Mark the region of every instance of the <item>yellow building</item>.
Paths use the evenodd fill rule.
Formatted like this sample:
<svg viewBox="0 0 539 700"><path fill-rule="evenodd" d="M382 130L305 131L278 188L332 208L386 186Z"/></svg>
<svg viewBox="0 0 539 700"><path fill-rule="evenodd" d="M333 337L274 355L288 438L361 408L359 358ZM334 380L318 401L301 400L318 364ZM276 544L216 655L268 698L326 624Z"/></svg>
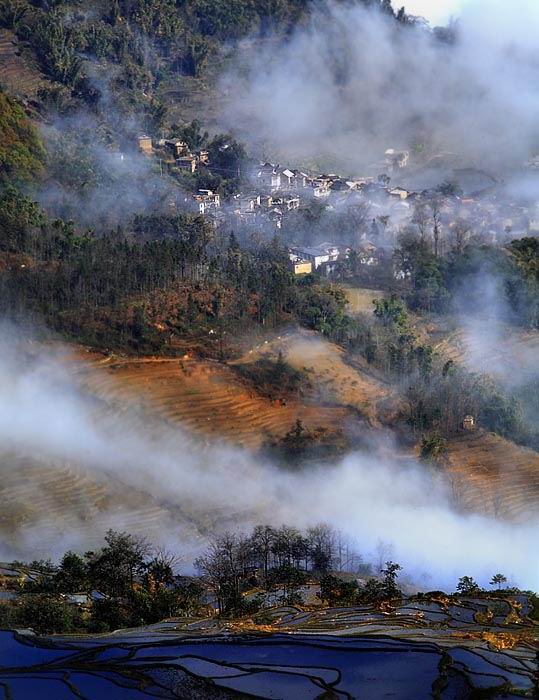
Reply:
<svg viewBox="0 0 539 700"><path fill-rule="evenodd" d="M295 275L308 274L312 273L312 263L308 261L297 261L292 263L293 269Z"/></svg>

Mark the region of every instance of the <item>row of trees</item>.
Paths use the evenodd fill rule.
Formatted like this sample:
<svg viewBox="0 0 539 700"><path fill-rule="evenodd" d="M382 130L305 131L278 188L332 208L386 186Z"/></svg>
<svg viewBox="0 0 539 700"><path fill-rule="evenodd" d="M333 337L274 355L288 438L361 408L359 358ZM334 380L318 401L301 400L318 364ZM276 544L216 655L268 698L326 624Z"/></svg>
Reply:
<svg viewBox="0 0 539 700"><path fill-rule="evenodd" d="M341 534L324 525L309 528L305 533L288 526L274 528L267 526L257 526L248 536L228 533L216 538L210 545L206 553L195 562L202 579L213 592L221 614L239 614L257 607L261 601L245 599L244 593L253 587L278 591L283 602L291 604L302 600L301 589L311 577L319 578L333 570L357 570L361 563L361 558L344 539Z"/></svg>
<svg viewBox="0 0 539 700"><path fill-rule="evenodd" d="M101 549L80 555L71 551L66 552L57 567L49 561L31 562L30 569L39 571L40 575L28 580L20 591L19 599L14 606L0 606L4 626L25 625L43 633L77 630L100 631L155 622L173 615L187 615L204 612L204 586L196 579L178 575L178 558L162 549L151 547L145 539L110 530L105 537L105 544ZM94 598L89 609L70 604L69 595L85 593Z"/></svg>
<svg viewBox="0 0 539 700"><path fill-rule="evenodd" d="M123 532L107 531L103 548L80 555L71 551L65 553L58 565L45 561L35 561L26 566L20 562L13 562L14 567L31 571L33 575L20 585L17 601L0 605L0 627L28 626L40 633L79 631L93 632L152 623L173 616L207 616L214 610L224 617L250 615L277 603L296 604L304 602L302 588L308 584L318 585L320 601L331 606L380 605L403 597L397 581L403 567L391 560L379 564L379 574L366 580L357 578L357 572L369 572L371 568L362 563L361 558L340 533L323 524L303 531L287 526L276 528L260 524L248 534L225 533L211 539L207 550L195 563L200 577L186 577L178 574L179 558L175 555L150 545L145 539ZM475 596L485 593L471 576L464 576L458 580L456 595ZM508 580L502 573L496 573L490 583L499 593ZM88 594L93 599L90 604L76 605L74 595Z"/></svg>
<svg viewBox="0 0 539 700"><path fill-rule="evenodd" d="M77 13L68 1L31 2L27 0L2 0L0 7L0 24L14 31L33 45L45 71L54 80L74 89L80 89L85 79L81 56L91 55L100 60L105 58L121 64L125 70L125 78L141 78L150 71L157 77L165 65L170 70L177 70L196 77L203 70L210 55L221 42L238 39L250 32L258 32L263 35L271 31L288 32L311 11L312 0L190 0L180 3L175 0L116 0L103 6L97 2L85 8L89 13ZM384 10L388 10L392 4L386 0L381 3Z"/></svg>

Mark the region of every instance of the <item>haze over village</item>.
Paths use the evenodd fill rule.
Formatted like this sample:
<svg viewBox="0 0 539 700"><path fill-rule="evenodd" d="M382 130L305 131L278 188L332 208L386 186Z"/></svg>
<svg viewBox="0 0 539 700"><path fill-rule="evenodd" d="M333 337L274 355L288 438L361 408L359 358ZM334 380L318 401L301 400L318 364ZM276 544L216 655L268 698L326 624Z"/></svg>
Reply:
<svg viewBox="0 0 539 700"><path fill-rule="evenodd" d="M400 4L389 0L0 0L0 691L7 698L367 698L440 699L537 697L539 566L535 551L539 530L539 201L538 54L539 8L533 0L446 0Z"/></svg>

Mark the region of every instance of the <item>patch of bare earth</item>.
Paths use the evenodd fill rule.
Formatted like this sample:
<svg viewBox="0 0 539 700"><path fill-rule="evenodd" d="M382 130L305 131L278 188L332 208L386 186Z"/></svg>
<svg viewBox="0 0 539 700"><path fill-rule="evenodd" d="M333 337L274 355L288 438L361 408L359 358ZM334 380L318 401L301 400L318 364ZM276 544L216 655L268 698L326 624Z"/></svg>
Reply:
<svg viewBox="0 0 539 700"><path fill-rule="evenodd" d="M378 426L380 421L386 422L399 411L401 400L391 385L385 382L382 377L361 358L349 359L344 350L335 344L321 338L317 333L304 330L298 330L262 343L250 351L241 359L242 363L253 362L262 357L275 359L281 351L285 360L294 368L305 372L309 378L313 389L313 400L322 405L331 405L348 407L358 412L374 427Z"/></svg>

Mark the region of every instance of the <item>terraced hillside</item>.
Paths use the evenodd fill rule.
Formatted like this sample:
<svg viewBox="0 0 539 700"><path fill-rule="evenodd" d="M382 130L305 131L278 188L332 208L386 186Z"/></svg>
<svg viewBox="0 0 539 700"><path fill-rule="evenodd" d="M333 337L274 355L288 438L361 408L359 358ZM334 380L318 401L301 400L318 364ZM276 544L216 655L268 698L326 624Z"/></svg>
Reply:
<svg viewBox="0 0 539 700"><path fill-rule="evenodd" d="M7 92L16 96L30 98L36 97L38 92L46 83L46 79L15 34L5 29L0 29L0 83Z"/></svg>
<svg viewBox="0 0 539 700"><path fill-rule="evenodd" d="M165 523L170 521L171 513L147 493L143 493L110 476L100 479L97 473L68 462L61 462L6 452L0 453L0 532L2 537L4 554L16 555L20 552L29 552L38 556L48 556L71 537L80 538L82 532L86 532L88 547L94 546L101 536L95 530L96 523L101 527L114 527L118 522L127 529L142 534L151 532L158 533Z"/></svg>
<svg viewBox="0 0 539 700"><path fill-rule="evenodd" d="M0 632L0 651L12 664L0 668L0 682L11 697L61 697L69 700L82 697L237 698L399 698L411 700L434 698L536 698L536 678L537 624L523 614L523 605L529 608L527 596L518 596L519 600L478 598L434 600L408 599L383 611L369 606L312 611L288 606L264 609L260 621L175 618L154 625L102 635L38 637L30 633Z"/></svg>
<svg viewBox="0 0 539 700"><path fill-rule="evenodd" d="M539 374L539 331L520 329L514 326L493 320L472 319L464 326L455 319L435 318L430 321L422 323L421 331L426 334L437 352L443 357L465 365L472 371L487 373L513 384L517 383L520 377L530 376Z"/></svg>
<svg viewBox="0 0 539 700"><path fill-rule="evenodd" d="M256 390L243 382L233 370L220 363L190 359L126 359L112 358L105 361L99 359L81 372L80 377L86 390L106 403L120 407L135 406L149 414L186 427L191 431L207 438L224 439L251 448L258 448L268 437L283 436L299 417L308 428L335 428L355 419L353 413L344 407L332 406L327 407L295 401L275 402L257 394Z"/></svg>
<svg viewBox="0 0 539 700"><path fill-rule="evenodd" d="M539 453L519 447L513 443L491 433L476 431L451 440L448 446L448 470L452 483L456 504L465 509L499 517L520 520L528 519L537 513L539 501Z"/></svg>
<svg viewBox="0 0 539 700"><path fill-rule="evenodd" d="M161 432L167 425L187 428L187 438L185 431L166 431L167 454L183 454L191 441L197 443L196 453L200 455L215 439L257 450L267 439L284 436L299 417L308 429L336 430L360 422L356 411L343 405L323 405L302 400L273 401L261 395L231 367L207 360L112 357L75 348L67 351L63 348L56 353L62 357L61 365L89 397L92 422L114 432L116 426L124 433L160 443ZM194 540L200 531L223 516L210 508L201 511L199 503L168 501L166 495L154 496L138 482L130 480L122 465L108 470L88 460L83 464L33 454L30 448L22 454L14 451L0 453L0 529L14 555L21 551L44 555L53 551L68 537L85 530L99 537L107 527L119 526L136 533L148 533L181 528ZM44 372L49 377L56 367L47 365ZM57 379L65 382L65 372L62 368ZM90 533L88 545L92 546Z"/></svg>

